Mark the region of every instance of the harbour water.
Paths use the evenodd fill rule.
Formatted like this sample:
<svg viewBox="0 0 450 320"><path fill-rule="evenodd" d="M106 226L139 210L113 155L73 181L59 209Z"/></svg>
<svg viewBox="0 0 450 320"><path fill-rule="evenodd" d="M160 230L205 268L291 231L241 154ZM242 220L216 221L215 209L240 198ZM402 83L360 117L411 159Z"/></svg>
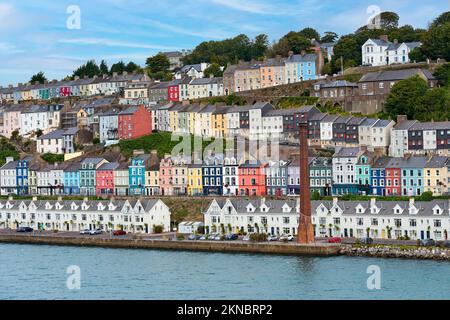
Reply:
<svg viewBox="0 0 450 320"><path fill-rule="evenodd" d="M230 299L286 299L290 300L303 299L450 299L450 264L446 262L343 257L321 258L265 255L211 253L66 247L0 244L0 299L172 299L177 300ZM377 266L381 272L381 290L368 290L367 280L371 275L366 272L370 266ZM81 273L79 290L68 290L67 280L71 275L67 273L68 266L78 266Z"/></svg>

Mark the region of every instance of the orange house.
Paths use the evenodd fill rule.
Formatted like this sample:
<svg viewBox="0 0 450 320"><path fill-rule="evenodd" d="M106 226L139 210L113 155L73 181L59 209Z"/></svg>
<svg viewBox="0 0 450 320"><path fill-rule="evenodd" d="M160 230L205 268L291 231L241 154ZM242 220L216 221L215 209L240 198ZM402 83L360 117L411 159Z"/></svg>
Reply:
<svg viewBox="0 0 450 320"><path fill-rule="evenodd" d="M265 166L259 161L247 161L239 167L239 171L238 176L240 195L243 196L266 196L266 183Z"/></svg>

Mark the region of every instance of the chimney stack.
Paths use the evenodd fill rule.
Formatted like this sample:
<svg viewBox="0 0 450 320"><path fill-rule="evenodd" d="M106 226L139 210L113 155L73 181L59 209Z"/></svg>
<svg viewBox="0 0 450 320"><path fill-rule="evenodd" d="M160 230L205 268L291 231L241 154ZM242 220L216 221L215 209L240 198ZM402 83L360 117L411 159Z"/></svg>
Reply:
<svg viewBox="0 0 450 320"><path fill-rule="evenodd" d="M308 123L304 121L299 122L300 134L300 184L301 188L300 193L300 216L298 236L298 242L301 244L309 244L314 242L314 230L311 217L312 212L310 187L308 147Z"/></svg>
<svg viewBox="0 0 450 320"><path fill-rule="evenodd" d="M407 115L397 115L397 124L399 124L403 123L408 120Z"/></svg>
<svg viewBox="0 0 450 320"><path fill-rule="evenodd" d="M388 35L380 35L379 39L380 37L380 39L386 41L384 42L389 42L389 40Z"/></svg>

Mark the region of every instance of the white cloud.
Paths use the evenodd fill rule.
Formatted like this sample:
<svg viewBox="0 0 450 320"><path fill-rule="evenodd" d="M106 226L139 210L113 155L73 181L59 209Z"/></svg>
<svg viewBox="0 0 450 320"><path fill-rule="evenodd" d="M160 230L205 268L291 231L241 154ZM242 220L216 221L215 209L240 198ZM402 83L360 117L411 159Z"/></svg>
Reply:
<svg viewBox="0 0 450 320"><path fill-rule="evenodd" d="M139 43L129 42L125 42L107 39L97 38L67 38L65 39L60 39L59 42L62 43L67 44L90 45L95 45L113 47L117 47L138 48L145 49L166 50L176 50L180 48L176 47L160 45L155 45Z"/></svg>
<svg viewBox="0 0 450 320"><path fill-rule="evenodd" d="M209 31L197 32L199 31L193 31L182 27L178 27L172 24L165 23L155 20L148 20L153 26L173 33L191 36L196 37L212 39L221 39L225 38L230 37L230 33L219 30L212 30L208 28Z"/></svg>

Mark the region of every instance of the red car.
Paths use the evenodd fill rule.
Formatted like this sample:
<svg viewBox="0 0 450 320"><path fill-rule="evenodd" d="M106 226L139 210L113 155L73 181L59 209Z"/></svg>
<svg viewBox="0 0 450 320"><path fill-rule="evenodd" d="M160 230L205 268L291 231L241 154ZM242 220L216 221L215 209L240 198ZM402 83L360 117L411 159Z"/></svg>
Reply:
<svg viewBox="0 0 450 320"><path fill-rule="evenodd" d="M342 243L342 239L337 237L333 237L333 238L328 239L328 243L334 243L338 244Z"/></svg>
<svg viewBox="0 0 450 320"><path fill-rule="evenodd" d="M116 236L122 236L127 234L125 231L121 230L117 230L113 232L113 235Z"/></svg>

